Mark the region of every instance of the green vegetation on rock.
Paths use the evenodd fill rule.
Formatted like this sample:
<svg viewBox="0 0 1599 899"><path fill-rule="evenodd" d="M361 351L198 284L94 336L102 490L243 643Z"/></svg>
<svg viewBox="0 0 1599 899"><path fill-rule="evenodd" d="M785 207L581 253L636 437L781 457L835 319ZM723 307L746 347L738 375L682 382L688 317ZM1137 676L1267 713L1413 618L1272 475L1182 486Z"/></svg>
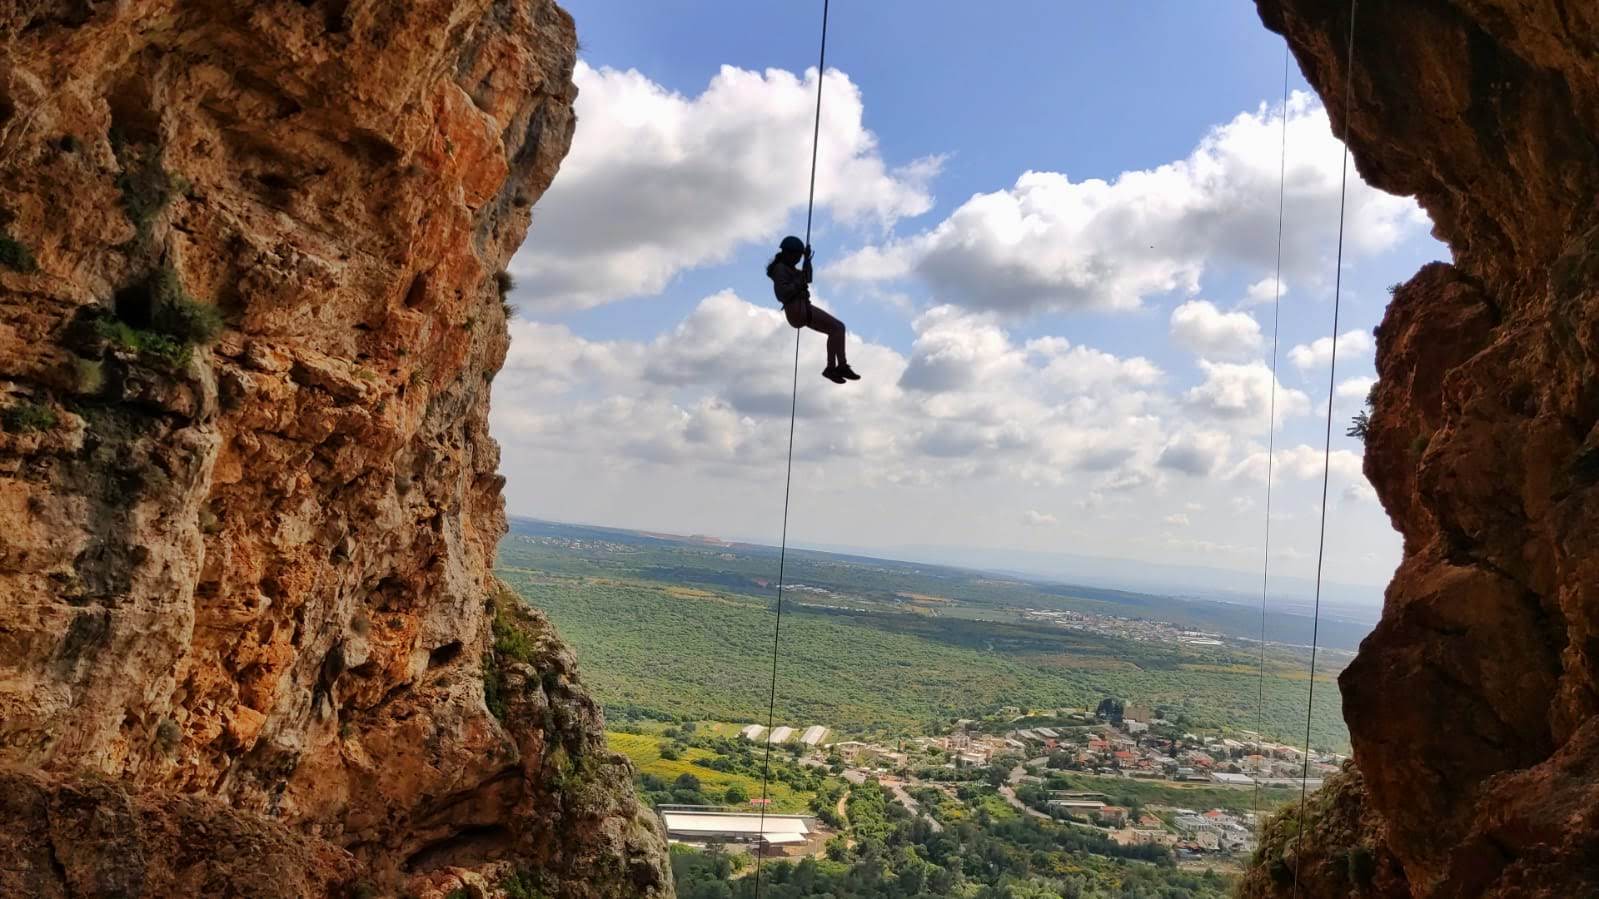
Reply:
<svg viewBox="0 0 1599 899"><path fill-rule="evenodd" d="M204 345L213 342L221 332L224 324L220 311L213 305L196 301L187 291L175 269L169 264L159 267L151 279L149 288L153 304L152 326L156 330L188 344Z"/></svg>
<svg viewBox="0 0 1599 899"><path fill-rule="evenodd" d="M137 353L141 358L151 361L171 370L178 370L186 367L192 358L192 348L170 336L153 330L135 328L114 318L107 317L96 320L95 329L99 337L116 346Z"/></svg>
<svg viewBox="0 0 1599 899"><path fill-rule="evenodd" d="M144 283L133 289L149 311L149 327L140 327L108 314L94 322L96 333L102 339L116 346L135 352L142 358L172 370L184 369L192 358L192 347L212 343L222 331L223 323L220 311L213 305L197 301L189 294L175 268L169 264L163 264L150 274Z"/></svg>
<svg viewBox="0 0 1599 899"><path fill-rule="evenodd" d="M1380 825L1366 810L1363 777L1351 761L1338 773L1328 778L1321 789L1310 793L1302 809L1296 797L1263 823L1258 845L1238 894L1249 899L1290 896L1296 879L1303 885L1315 884L1309 895L1388 896L1403 883L1403 874L1381 843Z"/></svg>
<svg viewBox="0 0 1599 899"><path fill-rule="evenodd" d="M171 177L162 166L160 148L154 145L130 142L121 132L114 130L111 134L111 145L123 169L117 179L124 210L135 228L139 243L144 244L150 240L153 221L170 201L181 182Z"/></svg>
<svg viewBox="0 0 1599 899"><path fill-rule="evenodd" d="M0 413L0 423L6 431L18 434L47 431L54 428L58 422L58 416L49 406L25 401L14 404Z"/></svg>
<svg viewBox="0 0 1599 899"><path fill-rule="evenodd" d="M22 273L30 273L37 270L37 263L32 253L25 245L5 234L0 232L0 267L6 267Z"/></svg>

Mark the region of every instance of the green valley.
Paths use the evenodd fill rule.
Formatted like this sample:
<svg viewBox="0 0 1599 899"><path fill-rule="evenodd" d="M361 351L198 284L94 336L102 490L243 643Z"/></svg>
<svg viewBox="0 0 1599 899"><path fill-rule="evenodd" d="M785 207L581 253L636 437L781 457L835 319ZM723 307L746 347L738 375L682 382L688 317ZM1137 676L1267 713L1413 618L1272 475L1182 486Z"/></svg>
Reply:
<svg viewBox="0 0 1599 899"><path fill-rule="evenodd" d="M791 559L778 670L777 717L794 723L820 723L843 733L882 736L920 733L932 722L997 715L1007 708L1091 707L1106 695L1163 710L1194 728L1255 729L1283 741L1303 741L1308 680L1305 653L1289 646L1268 645L1263 683L1258 648L1220 634L1208 640L1155 639L1171 629L1157 626L1159 606L1121 604L1103 592L1081 598L977 573L810 553ZM498 574L526 600L546 611L578 651L586 679L614 719L764 721L770 684L775 564L762 547L730 546L539 524L529 534L522 522L501 545ZM1347 746L1334 683L1341 655L1325 652L1318 664L1317 704L1310 728L1315 745L1339 751ZM1083 616L1060 624L1041 615Z"/></svg>

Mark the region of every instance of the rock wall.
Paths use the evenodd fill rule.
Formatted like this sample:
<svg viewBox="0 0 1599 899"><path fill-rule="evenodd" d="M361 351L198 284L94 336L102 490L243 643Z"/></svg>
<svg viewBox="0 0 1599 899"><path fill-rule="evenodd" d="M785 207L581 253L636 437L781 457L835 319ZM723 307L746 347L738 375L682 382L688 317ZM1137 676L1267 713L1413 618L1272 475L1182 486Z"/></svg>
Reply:
<svg viewBox="0 0 1599 899"><path fill-rule="evenodd" d="M571 19L550 0L147 0L0 4L0 762L43 796L0 826L13 833L89 779L125 797L128 815L179 816L194 801L246 829L283 829L272 841L381 888L442 889L464 877L528 876L553 896L652 896L670 892L661 836L633 799L625 764L604 752L598 714L544 623L512 610L487 573L504 526L497 449L487 432L488 387L507 350L504 267L571 142L576 43ZM19 845L0 838L0 893L95 895L58 864L8 884ZM495 620L514 646L540 651L495 652Z"/></svg>
<svg viewBox="0 0 1599 899"><path fill-rule="evenodd" d="M1297 896L1306 899L1348 899L1352 897L1404 896L1409 888L1396 860L1384 843L1380 819L1366 801L1365 786L1359 770L1346 761L1344 769L1328 778L1322 788L1308 795L1303 814L1295 802L1268 819L1260 833L1259 848L1238 889L1240 897Z"/></svg>
<svg viewBox="0 0 1599 899"><path fill-rule="evenodd" d="M1344 97L1350 4L1347 0L1256 0L1266 26L1283 34L1351 145L1361 175L1380 188L1418 198L1455 254L1453 264L1431 264L1398 289L1378 334L1378 375L1365 469L1404 540L1404 560L1388 590L1382 621L1339 682L1371 822L1415 896L1599 896L1599 507L1599 88L1599 6L1575 0L1416 0L1358 5L1352 96ZM1337 895L1337 883L1322 883L1316 894Z"/></svg>

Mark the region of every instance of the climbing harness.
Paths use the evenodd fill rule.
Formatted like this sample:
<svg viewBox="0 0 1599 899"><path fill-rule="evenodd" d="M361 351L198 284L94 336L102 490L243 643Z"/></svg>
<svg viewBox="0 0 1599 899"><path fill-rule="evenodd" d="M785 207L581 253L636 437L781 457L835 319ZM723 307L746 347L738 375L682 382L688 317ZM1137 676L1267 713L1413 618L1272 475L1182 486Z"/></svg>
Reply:
<svg viewBox="0 0 1599 899"><path fill-rule="evenodd" d="M790 417L779 566L773 640L772 661L766 742L763 760L759 828L756 845L755 898L761 897L764 852L760 849L765 833L764 827L766 813L769 803L770 765L778 672L779 650L786 568L786 542L791 492L794 440L797 408L798 363L801 330L796 328ZM819 138L820 117L825 69L829 0L824 0L817 79L817 93L813 126L813 143L808 193L805 244L809 250L812 230ZM807 306L807 324L810 310Z"/></svg>

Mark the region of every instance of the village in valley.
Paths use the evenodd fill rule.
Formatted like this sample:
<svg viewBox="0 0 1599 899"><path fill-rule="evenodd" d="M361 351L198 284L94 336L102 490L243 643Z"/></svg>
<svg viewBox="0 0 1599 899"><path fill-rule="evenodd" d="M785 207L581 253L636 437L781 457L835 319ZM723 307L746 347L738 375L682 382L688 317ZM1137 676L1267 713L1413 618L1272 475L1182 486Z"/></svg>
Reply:
<svg viewBox="0 0 1599 899"><path fill-rule="evenodd" d="M1268 817L1341 768L1348 742L1336 702L1299 705L1293 697L1309 694L1306 648L1295 644L1295 617L1277 612L1262 643L1260 613L1221 603L1070 585L917 563L814 552L790 554L777 691L761 677L728 676L771 668L776 550L722 541L520 520L501 548L499 574L590 651L585 679L605 703L609 747L632 760L639 797L657 816L673 847L674 876L687 899L745 898L741 884L763 858L771 878L791 876L825 895L974 897L1022 883L1070 896L1224 896L1253 853L1280 853ZM1357 634L1332 628L1315 679L1334 678Z"/></svg>
<svg viewBox="0 0 1599 899"><path fill-rule="evenodd" d="M980 804L982 797L996 795L1018 814L1094 831L1116 845L1162 847L1178 862L1227 868L1243 861L1255 849L1257 824L1271 804L1261 805L1262 793L1280 801L1303 786L1313 791L1345 761L1340 754L1314 752L1307 762L1303 750L1247 732L1226 735L1190 733L1157 710L1105 698L1095 710L1070 708L1026 712L1012 708L989 720L957 719L942 734L876 742L833 738L830 728L744 725L736 738L761 750L770 747L776 764L791 764L833 774L855 786L874 781L911 814L923 816L935 830L941 825L914 796L930 788L949 800ZM755 851L778 857L819 856L835 833L827 822L808 815L761 813L761 798L751 797L749 807L666 805L658 808L672 841L693 846Z"/></svg>

